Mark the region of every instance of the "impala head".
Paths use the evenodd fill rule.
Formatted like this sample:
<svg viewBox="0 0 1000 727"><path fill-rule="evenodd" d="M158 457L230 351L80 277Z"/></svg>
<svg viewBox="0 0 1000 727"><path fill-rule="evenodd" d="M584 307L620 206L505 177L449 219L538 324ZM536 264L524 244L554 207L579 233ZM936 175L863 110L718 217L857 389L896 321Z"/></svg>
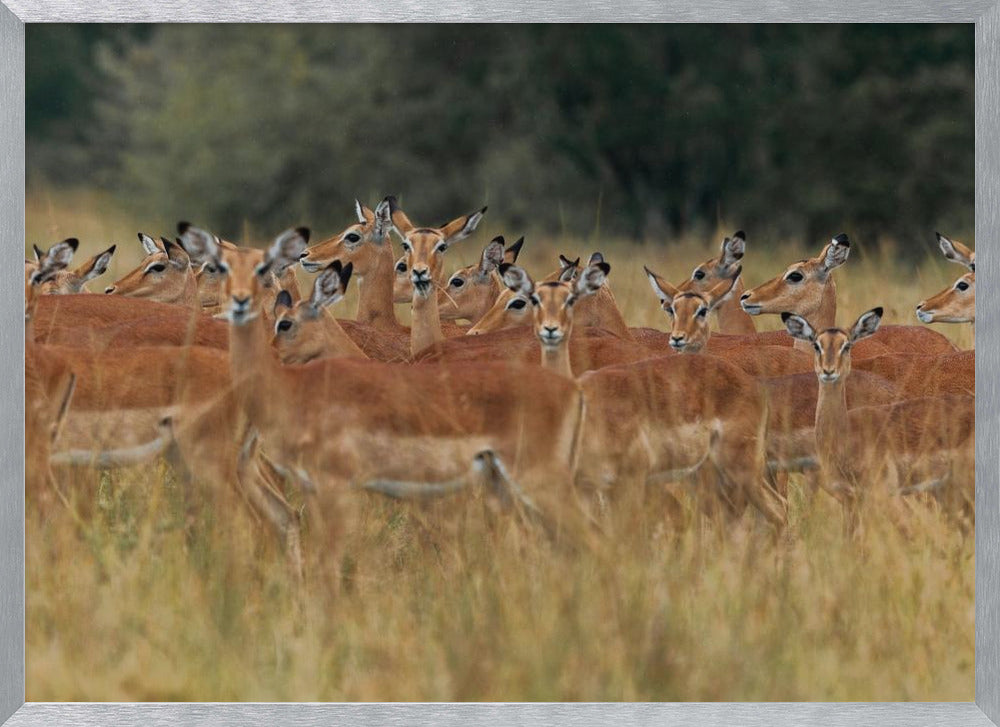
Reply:
<svg viewBox="0 0 1000 727"><path fill-rule="evenodd" d="M25 322L30 321L34 310L34 306L41 287L46 283L54 280L58 273L65 270L72 258L79 244L77 238L68 238L52 246L46 253L35 247L35 261L25 261Z"/></svg>
<svg viewBox="0 0 1000 727"><path fill-rule="evenodd" d="M846 262L850 251L848 235L841 233L825 246L817 257L793 263L779 276L744 293L740 300L742 308L750 315L778 314L788 310L803 315L810 315L818 309L825 288L832 279L832 271Z"/></svg>
<svg viewBox="0 0 1000 727"><path fill-rule="evenodd" d="M352 263L343 266L339 260L334 260L316 276L310 298L294 302L287 290L279 291L274 306L275 327L272 343L283 363L305 363L324 354L326 347L322 323L323 311L343 298L353 271Z"/></svg>
<svg viewBox="0 0 1000 727"><path fill-rule="evenodd" d="M438 303L441 318L447 320L466 319L476 323L493 307L500 292L500 284L496 273L502 263L515 264L524 240L523 236L506 249L503 236L498 236L485 246L478 263L461 268L454 272L438 295Z"/></svg>
<svg viewBox="0 0 1000 727"><path fill-rule="evenodd" d="M780 314L790 335L798 339L811 342L815 350L814 367L820 383L833 383L847 376L851 371L850 349L856 341L874 334L879 326L883 312L883 307L877 307L862 314L849 331L841 328L830 328L817 333L804 317L786 312Z"/></svg>
<svg viewBox="0 0 1000 727"><path fill-rule="evenodd" d="M181 245L163 238L158 241L140 232L138 238L146 254L139 266L105 289L105 294L115 294L172 303L183 302L196 285L188 254Z"/></svg>
<svg viewBox="0 0 1000 727"><path fill-rule="evenodd" d="M952 323L975 322L975 252L958 242L936 233L941 251L946 259L969 268L969 272L963 275L948 287L917 305L916 312L918 319L924 323Z"/></svg>
<svg viewBox="0 0 1000 727"><path fill-rule="evenodd" d="M378 258L378 254L389 245L388 233L392 223L390 219L388 202L383 201L373 210L356 199L355 204L355 213L357 221L335 236L317 243L306 250L302 255L301 261L303 268L310 272L317 272L327 266L334 260L340 260L342 265L352 262L355 273L361 277L368 275L373 268Z"/></svg>
<svg viewBox="0 0 1000 727"><path fill-rule="evenodd" d="M402 239L402 245L413 288L413 295L425 299L431 295L434 283L443 265L443 255L449 246L471 235L479 225L487 208L459 217L437 228L415 227L398 205L395 197L390 196L384 201L388 203L393 226Z"/></svg>
<svg viewBox="0 0 1000 727"><path fill-rule="evenodd" d="M233 325L241 326L256 318L262 308L269 300L273 301L280 293L277 289L277 279L299 260L307 245L310 232L308 228L302 227L287 230L279 235L266 251L240 247L215 245L214 240L209 243L211 264L223 275L223 297L227 306L227 316Z"/></svg>
<svg viewBox="0 0 1000 727"><path fill-rule="evenodd" d="M107 249L93 256L80 265L71 270L60 270L50 279L39 285L37 294L76 294L84 292L88 292L85 286L90 281L106 272L111 259L116 249L114 244ZM26 265L36 266L44 253L35 245L35 260L33 264L26 261Z"/></svg>
<svg viewBox="0 0 1000 727"><path fill-rule="evenodd" d="M652 289L659 299L663 310L671 317L672 323L669 345L675 350L684 353L696 353L704 347L710 336L709 314L729 296L742 269L740 265L730 271L732 277L718 281L704 292L697 292L693 290L682 291L679 287L674 287L648 268L644 267Z"/></svg>
<svg viewBox="0 0 1000 727"><path fill-rule="evenodd" d="M603 261L586 266L574 281L549 281L535 284L526 271L515 265L505 263L500 266L500 272L504 283L517 299L521 299L531 306L537 337L544 348L555 348L568 339L572 331L574 305L579 299L596 293L605 282L611 266Z"/></svg>
<svg viewBox="0 0 1000 727"><path fill-rule="evenodd" d="M680 292L689 291L703 293L712 289L721 281L735 281L739 274L736 270L741 267L741 262L745 254L746 244L745 233L741 230L734 233L732 237L725 237L722 243L720 253L699 265L694 269L691 276L676 287Z"/></svg>
<svg viewBox="0 0 1000 727"><path fill-rule="evenodd" d="M199 300L203 308L212 308L222 304L222 290L224 277L213 261L212 251L216 248L236 249L236 246L186 222L179 222L178 227L179 237L177 241L188 254L196 281Z"/></svg>

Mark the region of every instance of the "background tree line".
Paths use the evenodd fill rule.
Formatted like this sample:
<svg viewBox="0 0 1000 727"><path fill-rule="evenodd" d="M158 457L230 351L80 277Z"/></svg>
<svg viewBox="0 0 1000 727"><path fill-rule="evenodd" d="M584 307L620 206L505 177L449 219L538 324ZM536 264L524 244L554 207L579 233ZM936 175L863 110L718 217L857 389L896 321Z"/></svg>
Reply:
<svg viewBox="0 0 1000 727"><path fill-rule="evenodd" d="M353 197L369 201L394 192L427 224L487 202L514 231L551 231L655 239L712 231L719 221L752 230L755 241L790 236L819 240L844 229L868 240L889 236L907 248L925 250L935 228L971 237L974 199L973 33L971 25L625 25L573 26L170 25L156 26L31 25L27 31L28 185L100 187L137 210L196 220L228 232L247 224L269 230L301 221L325 230L343 225Z"/></svg>

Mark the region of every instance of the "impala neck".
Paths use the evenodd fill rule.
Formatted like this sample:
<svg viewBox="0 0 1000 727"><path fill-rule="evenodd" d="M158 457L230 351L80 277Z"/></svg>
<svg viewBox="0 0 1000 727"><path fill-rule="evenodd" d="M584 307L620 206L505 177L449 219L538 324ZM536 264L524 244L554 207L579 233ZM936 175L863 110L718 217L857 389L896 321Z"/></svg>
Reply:
<svg viewBox="0 0 1000 727"><path fill-rule="evenodd" d="M834 473L842 470L841 464L845 458L850 456L849 445L850 436L846 398L845 376L841 376L836 382L830 383L819 382L819 387L815 423L815 437L819 462L824 471Z"/></svg>
<svg viewBox="0 0 1000 727"><path fill-rule="evenodd" d="M375 253L373 267L358 282L359 296L358 309L356 318L358 322L382 329L399 329L399 324L396 318L393 302L393 275L394 263L392 249L387 238Z"/></svg>
<svg viewBox="0 0 1000 727"><path fill-rule="evenodd" d="M625 340L635 340L625 321L610 289L604 287L596 295L590 296L579 302L577 312L575 313L577 325L581 325L602 328Z"/></svg>
<svg viewBox="0 0 1000 727"><path fill-rule="evenodd" d="M820 331L836 326L837 299L836 286L831 275L821 291L819 302L815 309L798 313L809 320L815 330ZM793 346L797 349L812 353L813 347L810 342L799 339L795 339Z"/></svg>
<svg viewBox="0 0 1000 727"><path fill-rule="evenodd" d="M239 404L252 424L259 427L266 412L265 408L268 397L260 393L272 389L280 375L280 365L269 342L269 327L264 317L258 309L256 318L241 325L230 324L230 343L229 352L232 383Z"/></svg>
<svg viewBox="0 0 1000 727"><path fill-rule="evenodd" d="M554 347L541 345L541 366L556 373L560 374L568 378L574 378L569 353L568 341L564 340L560 345Z"/></svg>
<svg viewBox="0 0 1000 727"><path fill-rule="evenodd" d="M425 297L420 295L414 290L412 306L411 332L411 355L414 355L435 343L444 340L437 300L436 291Z"/></svg>
<svg viewBox="0 0 1000 727"><path fill-rule="evenodd" d="M739 303L740 298L745 290L741 276L736 282L729 297L715 308L718 324L718 332L725 334L752 334L757 331L752 317L743 310Z"/></svg>

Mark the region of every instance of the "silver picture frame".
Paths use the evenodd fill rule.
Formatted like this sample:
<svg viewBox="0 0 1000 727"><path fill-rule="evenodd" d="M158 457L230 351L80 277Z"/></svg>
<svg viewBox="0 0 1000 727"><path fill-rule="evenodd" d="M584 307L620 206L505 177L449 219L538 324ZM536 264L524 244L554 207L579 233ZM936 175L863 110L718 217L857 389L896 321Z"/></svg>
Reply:
<svg viewBox="0 0 1000 727"><path fill-rule="evenodd" d="M24 375L0 377L0 485L0 723L19 727L31 725L320 724L519 724L523 725L644 723L724 725L923 725L971 727L1000 724L1000 453L1000 290L988 282L1000 274L1000 260L991 248L1000 241L1000 0L801 0L793 4L782 0L555 0L474 2L470 0L414 1L360 0L356 3L330 4L317 0L232 0L224 5L207 0L1 0L0 23L0 240L10 256L23 249L25 214L25 24L48 22L528 22L946 22L975 24L976 232L980 274L987 279L979 299L977 328L976 579L976 702L958 703L391 704L133 704L25 703ZM22 325L13 266L1 273L7 281L0 289L0 358L6 371L23 372Z"/></svg>

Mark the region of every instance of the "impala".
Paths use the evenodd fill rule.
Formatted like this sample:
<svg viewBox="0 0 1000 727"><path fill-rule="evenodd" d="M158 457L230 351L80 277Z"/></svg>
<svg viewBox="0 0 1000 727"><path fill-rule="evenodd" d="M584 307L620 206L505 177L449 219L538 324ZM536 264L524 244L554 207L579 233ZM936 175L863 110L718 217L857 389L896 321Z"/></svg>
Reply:
<svg viewBox="0 0 1000 727"><path fill-rule="evenodd" d="M792 313L811 319L820 329L836 326L837 297L833 271L847 261L852 246L846 234L839 234L826 245L817 257L796 262L786 268L782 274L742 294L740 302L744 310L751 315ZM894 351L908 353L952 353L956 349L947 338L936 332L917 326L884 326L870 340L861 342L855 353L856 357L866 357ZM802 350L811 350L808 342L796 338L795 346Z"/></svg>
<svg viewBox="0 0 1000 727"><path fill-rule="evenodd" d="M851 371L851 351L856 342L875 333L882 318L882 308L875 308L862 314L850 329L832 328L817 330L802 316L786 313L781 316L789 333L814 348L815 373L820 384L815 423L816 449L824 488L844 504L853 520L857 515L857 504L866 497L884 498L901 492L930 490L955 496L969 504L973 499L971 471L974 464L974 398L969 396L957 396L911 399L891 405L864 407L848 410L844 385ZM888 501L891 508L899 500L891 496Z"/></svg>
<svg viewBox="0 0 1000 727"><path fill-rule="evenodd" d="M435 289L435 273L442 268L444 254L449 246L470 236L478 227L486 211L486 206L476 212L461 216L438 228L416 227L398 205L395 197L386 197L393 227L401 237L412 284L411 355L415 354L433 343L444 339Z"/></svg>
<svg viewBox="0 0 1000 727"><path fill-rule="evenodd" d="M512 264L516 262L524 241L523 236L506 248L503 236L497 236L485 246L478 263L458 269L449 278L438 294L438 302L440 317L444 320L467 319L474 325L491 309L502 289L497 273L501 264L506 263Z"/></svg>
<svg viewBox="0 0 1000 727"><path fill-rule="evenodd" d="M919 320L925 324L938 322L945 323L972 323L974 348L975 314L975 252L958 242L949 239L936 232L942 253L948 259L966 267L970 270L951 285L935 295L919 303L916 308L916 314Z"/></svg>

